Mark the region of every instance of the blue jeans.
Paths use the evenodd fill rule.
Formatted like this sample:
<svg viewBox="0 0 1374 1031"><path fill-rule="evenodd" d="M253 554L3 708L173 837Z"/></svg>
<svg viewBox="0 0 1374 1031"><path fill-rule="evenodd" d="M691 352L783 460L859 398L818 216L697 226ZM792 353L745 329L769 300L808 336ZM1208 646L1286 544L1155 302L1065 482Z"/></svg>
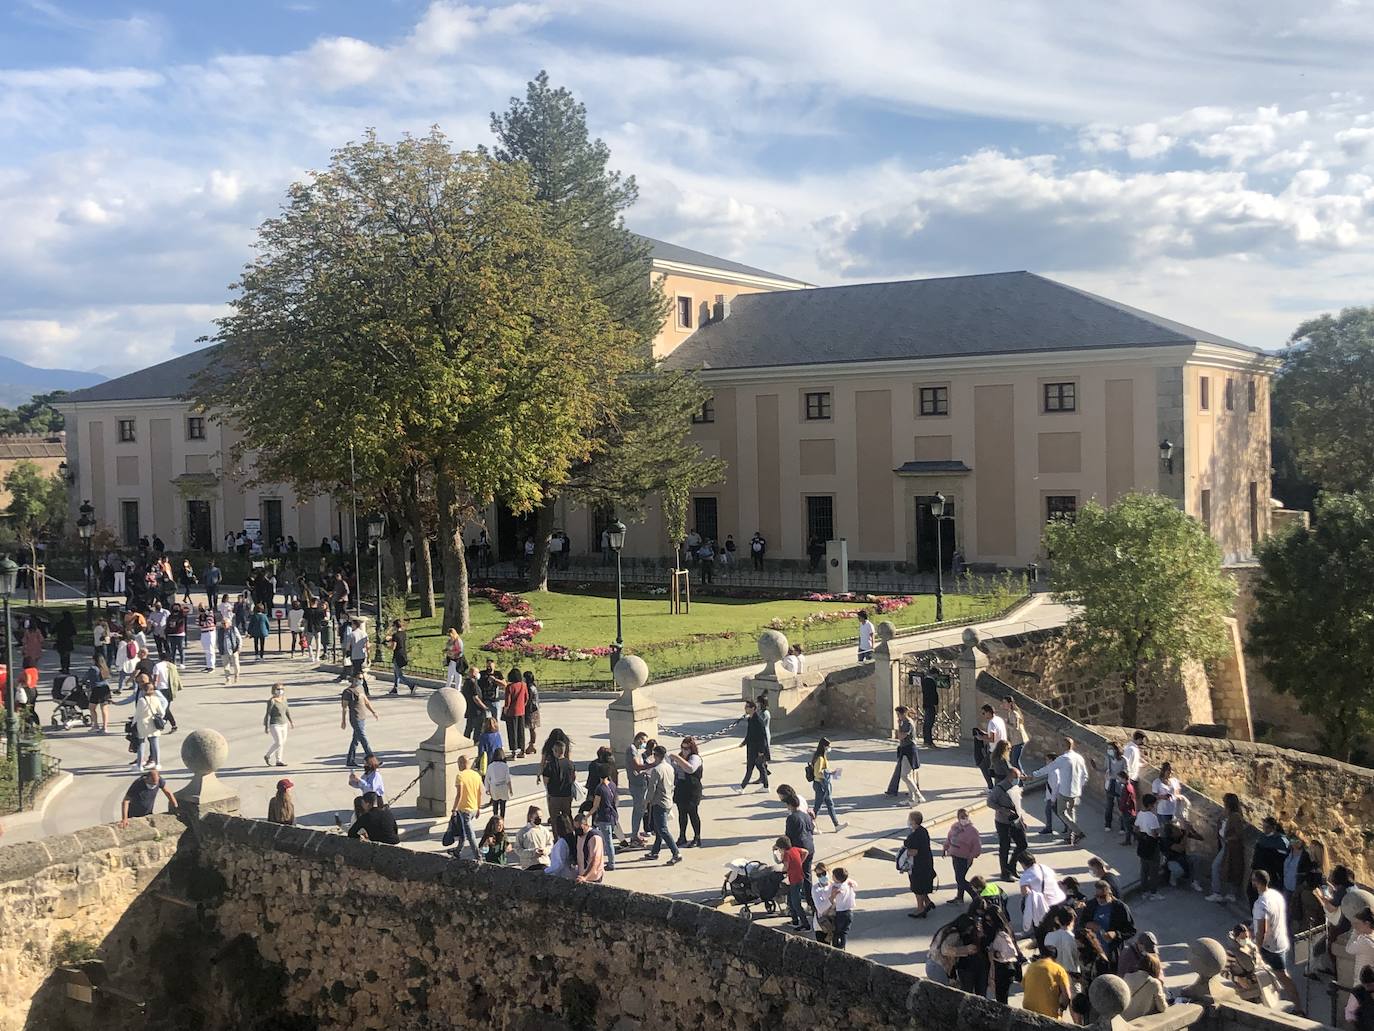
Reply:
<svg viewBox="0 0 1374 1031"><path fill-rule="evenodd" d="M393 688L397 691L403 682L413 693L417 685L413 680L405 675L403 666L393 662Z"/></svg>
<svg viewBox="0 0 1374 1031"><path fill-rule="evenodd" d="M830 783L827 776L813 783L815 802L815 811L818 816L824 809L838 830L839 826L834 807Z"/></svg>
<svg viewBox="0 0 1374 1031"><path fill-rule="evenodd" d="M650 807L651 819L651 824L654 834L654 840L648 855L652 858L657 858L665 843L674 858L678 858L680 854L674 839L668 828L668 808L661 806L655 805Z"/></svg>
<svg viewBox="0 0 1374 1031"><path fill-rule="evenodd" d="M805 925L804 913L802 903L802 896L804 887L802 883L788 885L788 908L789 914L794 924Z"/></svg>
<svg viewBox="0 0 1374 1031"><path fill-rule="evenodd" d="M1046 791L1045 800L1044 815L1046 832L1053 833L1054 825L1055 800Z"/></svg>
<svg viewBox="0 0 1374 1031"><path fill-rule="evenodd" d="M605 870L610 871L615 870L614 823L597 823L593 825L602 840L605 856Z"/></svg>
<svg viewBox="0 0 1374 1031"><path fill-rule="evenodd" d="M346 761L346 765L351 766L356 765L356 754L358 746L362 746L364 758L373 754L372 750L365 734L365 726L366 720L349 721L352 729L352 738L348 750Z"/></svg>
<svg viewBox="0 0 1374 1031"><path fill-rule="evenodd" d="M1107 783L1105 790L1105 829L1109 830L1112 828L1113 814L1117 812L1117 806L1120 796L1120 781L1115 779ZM1123 831L1124 829L1124 816L1118 813L1121 820Z"/></svg>
<svg viewBox="0 0 1374 1031"><path fill-rule="evenodd" d="M472 827L472 820L476 814L464 811L454 811L458 821L460 838L471 847L474 860L480 862L481 857ZM461 855L461 843L458 851Z"/></svg>
<svg viewBox="0 0 1374 1031"><path fill-rule="evenodd" d="M1010 754L1010 761L1012 766L1017 769L1021 769L1020 761L1025 745L1023 744L1016 744L1011 747Z"/></svg>

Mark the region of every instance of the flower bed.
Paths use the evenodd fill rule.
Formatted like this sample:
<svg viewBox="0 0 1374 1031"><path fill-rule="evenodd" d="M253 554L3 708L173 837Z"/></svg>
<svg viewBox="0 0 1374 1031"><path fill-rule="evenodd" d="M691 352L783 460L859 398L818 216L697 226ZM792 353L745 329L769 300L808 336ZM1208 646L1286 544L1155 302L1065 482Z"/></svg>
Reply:
<svg viewBox="0 0 1374 1031"><path fill-rule="evenodd" d="M610 646L599 646L583 649L571 649L561 644L535 644L532 639L543 629L542 621L532 618L532 608L527 600L518 595L489 588L480 588L470 591L471 595L489 600L503 614L514 616L497 636L481 646L481 650L497 652L513 652L526 657L542 658L557 661L574 661L610 655Z"/></svg>
<svg viewBox="0 0 1374 1031"><path fill-rule="evenodd" d="M767 625L769 629L786 630L856 619L860 611L869 611L875 615L884 615L899 611L914 603L914 597L907 595L889 596L813 593L805 596L805 600L818 602L857 601L865 604L865 609L852 609L813 613L802 618L780 619L771 620Z"/></svg>

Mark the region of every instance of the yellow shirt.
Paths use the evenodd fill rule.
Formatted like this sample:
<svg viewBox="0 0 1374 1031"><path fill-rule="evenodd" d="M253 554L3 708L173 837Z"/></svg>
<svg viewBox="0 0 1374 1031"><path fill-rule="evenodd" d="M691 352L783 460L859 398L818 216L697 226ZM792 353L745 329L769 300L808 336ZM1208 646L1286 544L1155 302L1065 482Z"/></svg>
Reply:
<svg viewBox="0 0 1374 1031"><path fill-rule="evenodd" d="M1023 975L1023 1008L1058 1020L1062 1013L1061 990L1067 997L1071 992L1071 983L1065 968L1055 961L1046 959L1034 961L1026 966Z"/></svg>
<svg viewBox="0 0 1374 1031"><path fill-rule="evenodd" d="M814 758L812 764L814 781L820 782L824 780L824 776L828 768L828 761L827 757L822 755Z"/></svg>
<svg viewBox="0 0 1374 1031"><path fill-rule="evenodd" d="M482 786L482 777L475 769L467 769L458 773L456 779L458 794L455 810L474 813L479 812Z"/></svg>

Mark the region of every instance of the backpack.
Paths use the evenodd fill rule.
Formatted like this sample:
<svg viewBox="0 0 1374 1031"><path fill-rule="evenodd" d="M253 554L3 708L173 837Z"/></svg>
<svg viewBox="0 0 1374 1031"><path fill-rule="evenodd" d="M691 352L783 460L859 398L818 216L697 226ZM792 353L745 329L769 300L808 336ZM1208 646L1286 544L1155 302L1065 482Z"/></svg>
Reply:
<svg viewBox="0 0 1374 1031"><path fill-rule="evenodd" d="M813 762L809 762L805 764L804 772L805 780L810 783L814 783L815 781Z"/></svg>

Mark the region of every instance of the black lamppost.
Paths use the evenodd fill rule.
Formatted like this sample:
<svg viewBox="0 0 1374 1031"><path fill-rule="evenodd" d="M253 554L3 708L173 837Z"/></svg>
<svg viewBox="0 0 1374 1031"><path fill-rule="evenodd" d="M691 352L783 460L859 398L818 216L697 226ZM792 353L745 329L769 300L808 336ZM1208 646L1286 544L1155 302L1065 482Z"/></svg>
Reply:
<svg viewBox="0 0 1374 1031"><path fill-rule="evenodd" d="M937 574L936 593L936 622L943 622L943 594L942 571L943 561L942 538L942 524L945 508L945 498L943 494L937 491L930 502L930 510L935 520L936 525L937 541L936 570Z"/></svg>
<svg viewBox="0 0 1374 1031"><path fill-rule="evenodd" d="M613 672L620 658L623 648L622 615L622 590L621 551L625 543L626 526L616 518L607 528L608 543L616 558L616 638L612 647L611 666Z"/></svg>
<svg viewBox="0 0 1374 1031"><path fill-rule="evenodd" d="M10 608L10 600L16 589L18 566L10 557L4 556L0 561L0 601L3 605L3 613L5 640L5 663L6 675L5 700L7 754L9 760L15 763L17 783L22 808L22 772L22 768L19 761L17 735L18 727L15 708L15 698L18 680L13 666L12 631Z"/></svg>
<svg viewBox="0 0 1374 1031"><path fill-rule="evenodd" d="M88 631L93 625L94 600L92 596L94 575L92 552L92 540L95 529L94 509L89 500L85 500L79 508L80 516L77 522L77 526L80 537L84 541L86 564L86 610Z"/></svg>
<svg viewBox="0 0 1374 1031"><path fill-rule="evenodd" d="M383 658L382 645L383 634L382 619L382 570L380 544L386 529L386 516L379 513L373 513L367 517L367 530L369 542L375 553L376 591L376 653L375 662L380 664Z"/></svg>

